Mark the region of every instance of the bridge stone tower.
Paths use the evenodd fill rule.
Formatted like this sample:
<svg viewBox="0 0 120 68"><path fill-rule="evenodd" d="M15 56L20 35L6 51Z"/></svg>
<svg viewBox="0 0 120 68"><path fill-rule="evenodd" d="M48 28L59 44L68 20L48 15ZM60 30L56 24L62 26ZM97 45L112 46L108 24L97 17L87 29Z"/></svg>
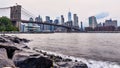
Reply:
<svg viewBox="0 0 120 68"><path fill-rule="evenodd" d="M12 20L16 20L20 21L21 19L21 5L17 5L12 7L11 8L10 13L10 17Z"/></svg>
<svg viewBox="0 0 120 68"><path fill-rule="evenodd" d="M21 19L21 5L15 5L17 6L12 6L10 9L10 19L13 21L13 25L19 28L20 31L20 27L21 21L20 23Z"/></svg>

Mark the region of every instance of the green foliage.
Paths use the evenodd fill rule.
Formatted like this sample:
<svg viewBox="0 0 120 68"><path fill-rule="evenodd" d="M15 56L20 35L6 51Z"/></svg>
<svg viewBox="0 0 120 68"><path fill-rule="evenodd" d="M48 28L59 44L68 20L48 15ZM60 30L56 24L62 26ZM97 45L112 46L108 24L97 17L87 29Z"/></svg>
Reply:
<svg viewBox="0 0 120 68"><path fill-rule="evenodd" d="M0 17L0 31L18 31L18 27L17 29L16 27L12 25L12 23L10 19L6 17Z"/></svg>

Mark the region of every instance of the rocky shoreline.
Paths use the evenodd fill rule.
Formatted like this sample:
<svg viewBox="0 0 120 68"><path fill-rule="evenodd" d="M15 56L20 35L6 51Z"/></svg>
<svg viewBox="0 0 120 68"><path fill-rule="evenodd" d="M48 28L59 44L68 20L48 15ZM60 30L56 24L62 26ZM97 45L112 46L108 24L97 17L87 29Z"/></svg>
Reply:
<svg viewBox="0 0 120 68"><path fill-rule="evenodd" d="M64 58L60 56L56 56L52 54L48 54L47 52L42 52L44 51L32 49L30 48L26 45L23 43L28 43L31 41L23 38L21 38L14 36L1 35L0 38L0 68L8 67L13 68L88 68L87 64L84 63L80 61L80 62L76 60L77 61L73 61L73 60L68 58Z"/></svg>

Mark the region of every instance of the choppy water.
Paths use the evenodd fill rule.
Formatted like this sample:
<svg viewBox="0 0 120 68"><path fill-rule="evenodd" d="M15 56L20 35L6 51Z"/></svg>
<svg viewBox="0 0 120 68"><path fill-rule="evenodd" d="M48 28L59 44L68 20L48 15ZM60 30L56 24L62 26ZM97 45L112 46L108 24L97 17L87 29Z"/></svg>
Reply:
<svg viewBox="0 0 120 68"><path fill-rule="evenodd" d="M49 51L53 52L57 54L61 54L71 56L70 58L74 59L81 60L87 64L88 64L89 68L120 68L120 66L116 64L117 63L115 62L120 63L120 34L118 33L57 33L53 34L17 34L17 36L30 39L30 40L34 40L28 44L32 47L36 47L42 50ZM75 58L76 57L78 58Z"/></svg>

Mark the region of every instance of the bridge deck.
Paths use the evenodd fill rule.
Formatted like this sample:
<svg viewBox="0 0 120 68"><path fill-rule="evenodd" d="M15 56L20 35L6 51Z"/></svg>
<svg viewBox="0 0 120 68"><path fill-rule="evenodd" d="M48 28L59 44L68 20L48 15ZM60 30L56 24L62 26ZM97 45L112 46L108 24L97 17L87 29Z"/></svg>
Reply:
<svg viewBox="0 0 120 68"><path fill-rule="evenodd" d="M22 23L33 23L37 24L50 25L54 26L63 27L68 29L72 29L80 31L80 30L81 29L70 26L57 24L45 22L41 22L33 21L21 20ZM15 21L17 20L13 20L11 21Z"/></svg>

